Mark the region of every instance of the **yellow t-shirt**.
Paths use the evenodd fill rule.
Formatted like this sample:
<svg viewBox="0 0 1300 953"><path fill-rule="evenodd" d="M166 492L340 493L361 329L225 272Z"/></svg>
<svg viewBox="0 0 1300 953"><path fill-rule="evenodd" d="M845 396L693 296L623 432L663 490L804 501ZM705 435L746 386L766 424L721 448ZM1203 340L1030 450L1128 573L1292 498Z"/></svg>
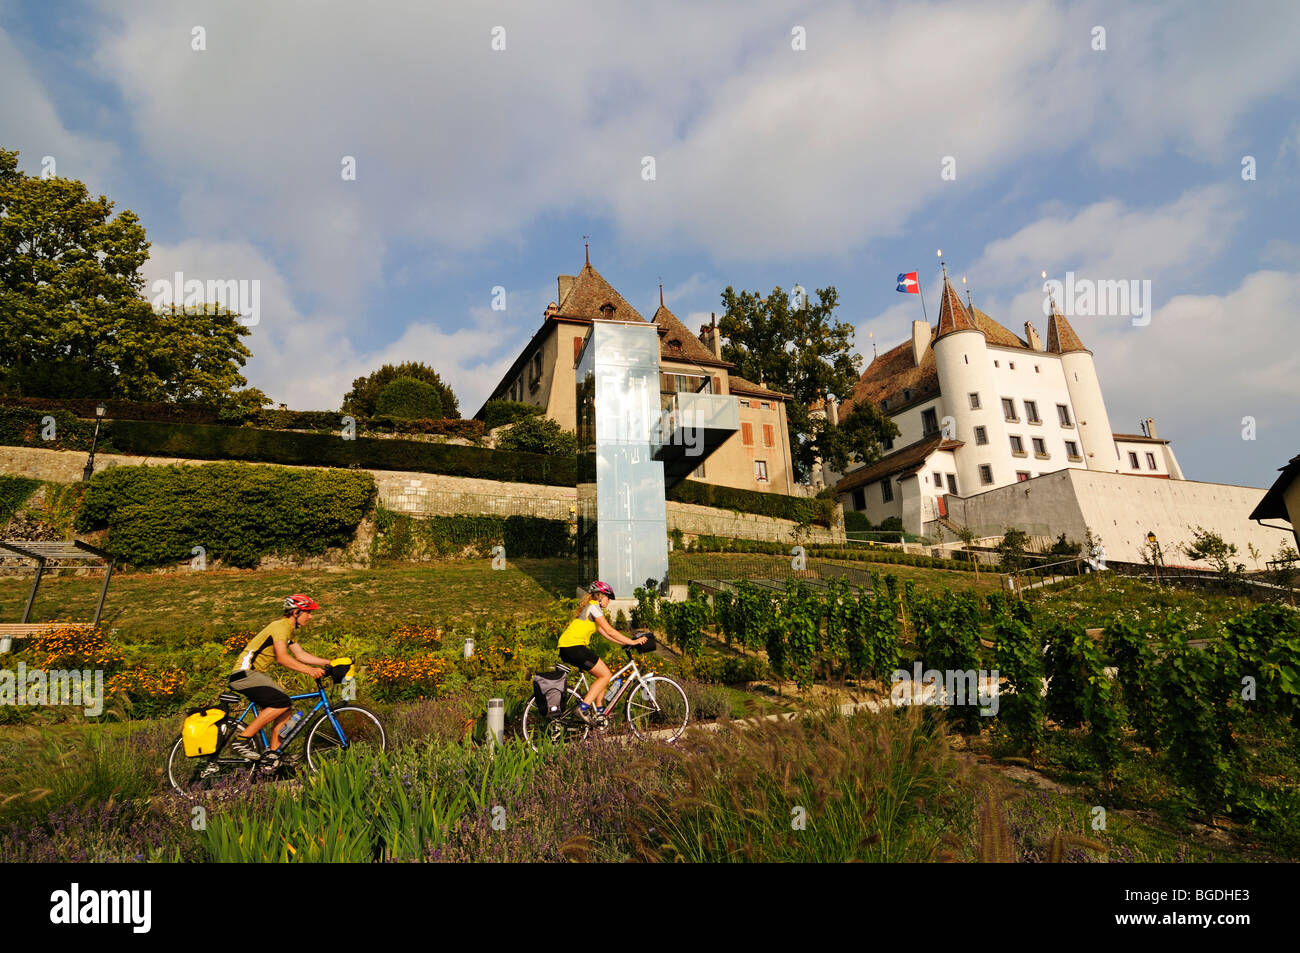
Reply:
<svg viewBox="0 0 1300 953"><path fill-rule="evenodd" d="M604 616L597 602L590 602L580 615L571 621L559 638L558 647L587 646L597 630L597 620Z"/></svg>
<svg viewBox="0 0 1300 953"><path fill-rule="evenodd" d="M287 647L295 642L295 627L293 618L285 617L272 622L250 641L240 656L237 664L231 674L252 670L265 673L269 671L276 657L273 643L281 643Z"/></svg>

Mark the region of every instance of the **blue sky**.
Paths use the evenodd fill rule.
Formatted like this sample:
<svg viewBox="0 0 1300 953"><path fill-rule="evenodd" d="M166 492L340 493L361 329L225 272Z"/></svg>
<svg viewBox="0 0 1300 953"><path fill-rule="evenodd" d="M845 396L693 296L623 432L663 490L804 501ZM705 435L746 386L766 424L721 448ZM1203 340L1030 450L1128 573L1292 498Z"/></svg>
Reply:
<svg viewBox="0 0 1300 953"><path fill-rule="evenodd" d="M847 3L586 3L256 2L0 3L0 141L34 174L44 159L141 216L153 245L147 275L260 280L262 299L247 378L293 408L335 408L352 379L389 360L420 359L439 369L471 414L539 324L558 274L578 271L588 234L593 264L647 317L655 308L661 275L669 305L694 330L719 308L722 288L835 287L864 357L907 338L920 302L893 291L897 272L920 270L933 321L940 247L953 276L966 275L977 305L1019 334L1028 319L1045 335L1040 274L1152 281L1152 322L1138 328L1125 316L1077 316L1074 328L1095 354L1113 427L1132 433L1147 415L1173 443L1188 478L1262 486L1300 449L1300 349L1294 327L1300 294L1300 8L1293 3ZM493 287L507 289L505 312L490 309ZM344 155L356 157L356 180L340 175ZM1242 179L1242 157L1254 157L1255 179ZM1255 419L1255 440L1242 440L1243 418Z"/></svg>

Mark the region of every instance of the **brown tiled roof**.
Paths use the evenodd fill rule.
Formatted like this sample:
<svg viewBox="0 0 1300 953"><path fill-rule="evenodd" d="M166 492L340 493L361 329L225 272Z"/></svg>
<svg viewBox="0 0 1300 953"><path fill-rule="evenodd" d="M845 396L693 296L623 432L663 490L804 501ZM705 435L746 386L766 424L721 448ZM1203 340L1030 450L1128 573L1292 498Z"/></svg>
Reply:
<svg viewBox="0 0 1300 953"><path fill-rule="evenodd" d="M728 374L728 385L731 393L775 398L785 400L793 399L792 395L772 390L753 383L733 373Z"/></svg>
<svg viewBox="0 0 1300 953"><path fill-rule="evenodd" d="M957 294L945 276L941 300L937 337L960 330L979 330L961 302Z"/></svg>
<svg viewBox="0 0 1300 953"><path fill-rule="evenodd" d="M1078 337L1064 316L1054 312L1049 319L1047 341L1047 352L1066 353L1086 350Z"/></svg>
<svg viewBox="0 0 1300 953"><path fill-rule="evenodd" d="M661 304L651 321L662 329L660 336L661 359L675 360L710 366L727 368L735 366L729 362L719 360L671 311Z"/></svg>
<svg viewBox="0 0 1300 953"><path fill-rule="evenodd" d="M977 308L972 309L974 321L979 330L983 331L988 344L1006 347L1027 349L1032 350L1027 342Z"/></svg>
<svg viewBox="0 0 1300 953"><path fill-rule="evenodd" d="M939 393L939 382L933 348L928 349L919 367L913 364L912 340L908 340L874 359L856 383L850 397L842 403L839 413L841 420L851 413L855 405L865 400L878 405L887 399L891 405L886 411L893 412L903 401L904 390L912 392L909 403L931 398Z"/></svg>
<svg viewBox="0 0 1300 953"><path fill-rule="evenodd" d="M941 434L935 434L895 451L868 465L848 474L837 483L834 489L837 494L845 493L864 485L897 474L909 475L921 469L930 455L937 450L952 450L964 445L961 441L945 440Z"/></svg>
<svg viewBox="0 0 1300 953"><path fill-rule="evenodd" d="M607 317L599 309L608 303L614 307L614 313L608 316L615 320L646 320L587 262L560 303L557 312L558 316L590 320Z"/></svg>

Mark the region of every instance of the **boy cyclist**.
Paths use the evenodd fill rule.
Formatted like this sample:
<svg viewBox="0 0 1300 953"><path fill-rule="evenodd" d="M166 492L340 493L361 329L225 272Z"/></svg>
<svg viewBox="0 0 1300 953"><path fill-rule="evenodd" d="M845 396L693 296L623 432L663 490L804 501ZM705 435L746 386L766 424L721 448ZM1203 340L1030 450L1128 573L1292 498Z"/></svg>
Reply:
<svg viewBox="0 0 1300 953"><path fill-rule="evenodd" d="M635 640L627 639L613 627L603 613L616 593L602 581L593 581L589 587L589 598L581 603L573 619L561 635L558 642L560 658L565 662L593 674L594 680L578 710L579 717L592 724L604 716L604 712L595 706L603 696L612 676L610 669L589 646L592 635L598 631L608 640L625 646L640 645L646 642L645 636Z"/></svg>
<svg viewBox="0 0 1300 953"><path fill-rule="evenodd" d="M229 681L230 689L246 696L260 708L259 715L231 743L231 750L249 760L260 760L269 771L279 764L280 730L289 719L292 703L288 692L267 674L273 663L304 673L315 679L321 679L330 661L307 653L296 640L296 630L309 622L319 605L307 595L296 594L285 598L282 618L269 624L251 640L241 654ZM260 756L253 742L254 735L269 724L271 724L269 751Z"/></svg>

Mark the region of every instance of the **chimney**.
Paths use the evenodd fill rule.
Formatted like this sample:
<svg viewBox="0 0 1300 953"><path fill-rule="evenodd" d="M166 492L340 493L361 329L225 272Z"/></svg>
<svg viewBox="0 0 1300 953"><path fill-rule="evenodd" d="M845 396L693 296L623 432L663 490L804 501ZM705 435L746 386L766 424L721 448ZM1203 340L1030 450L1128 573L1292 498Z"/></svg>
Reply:
<svg viewBox="0 0 1300 953"><path fill-rule="evenodd" d="M827 418L832 426L838 426L839 422L838 413L838 403L833 396L828 396L826 399Z"/></svg>
<svg viewBox="0 0 1300 953"><path fill-rule="evenodd" d="M1031 323L1027 321L1024 326L1025 330L1025 339L1032 350L1039 351L1043 351L1043 346L1041 340L1036 330Z"/></svg>
<svg viewBox="0 0 1300 953"><path fill-rule="evenodd" d="M1148 417L1145 421L1145 426L1148 436L1153 439L1157 439L1158 436L1154 424L1153 418Z"/></svg>
<svg viewBox="0 0 1300 953"><path fill-rule="evenodd" d="M711 322L707 329L707 337L704 338L704 342L712 351L717 359L722 360L721 351L720 336L718 332L716 318L716 311L711 314Z"/></svg>
<svg viewBox="0 0 1300 953"><path fill-rule="evenodd" d="M557 275L558 283L558 301L562 303L576 281L576 276L566 275Z"/></svg>
<svg viewBox="0 0 1300 953"><path fill-rule="evenodd" d="M913 346L914 366L920 366L926 354L930 350L931 327L926 320L917 320L913 322L912 342Z"/></svg>
<svg viewBox="0 0 1300 953"><path fill-rule="evenodd" d="M546 308L544 316L548 318L556 314L558 310L558 306L556 302L550 302Z"/></svg>

